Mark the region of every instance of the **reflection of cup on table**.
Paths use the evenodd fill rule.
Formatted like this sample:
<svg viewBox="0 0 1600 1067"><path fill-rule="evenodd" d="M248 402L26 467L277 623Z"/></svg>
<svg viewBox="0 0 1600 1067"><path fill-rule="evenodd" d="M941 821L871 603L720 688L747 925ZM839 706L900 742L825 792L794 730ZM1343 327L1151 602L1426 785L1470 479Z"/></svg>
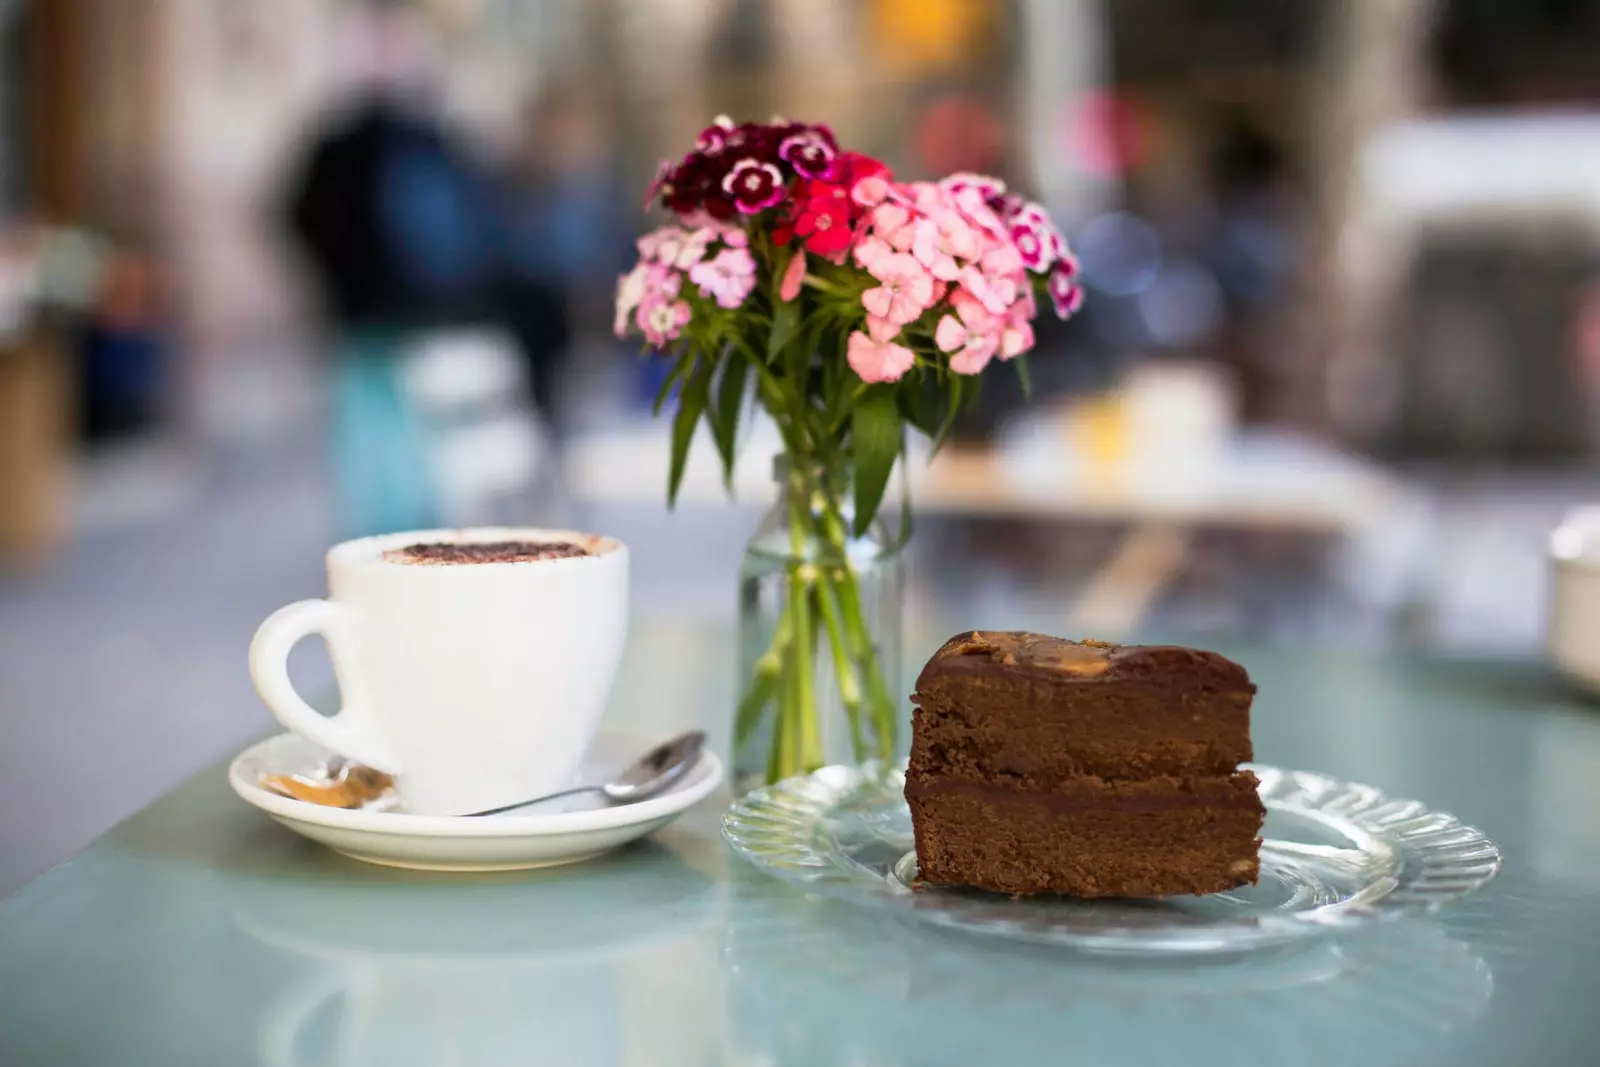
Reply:
<svg viewBox="0 0 1600 1067"><path fill-rule="evenodd" d="M1600 506L1590 506L1573 511L1551 534L1549 576L1550 583L1547 646L1553 662L1569 679L1600 695Z"/></svg>
<svg viewBox="0 0 1600 1067"><path fill-rule="evenodd" d="M290 604L264 621L250 649L251 674L261 696L285 727L342 756L396 776L397 793L413 814L455 815L506 805L570 787L604 711L621 657L627 624L628 552L620 542L595 535L524 529L408 532L347 542L328 552L330 598ZM287 654L300 637L323 634L339 681L343 709L331 719L318 714L296 693L287 673Z"/></svg>

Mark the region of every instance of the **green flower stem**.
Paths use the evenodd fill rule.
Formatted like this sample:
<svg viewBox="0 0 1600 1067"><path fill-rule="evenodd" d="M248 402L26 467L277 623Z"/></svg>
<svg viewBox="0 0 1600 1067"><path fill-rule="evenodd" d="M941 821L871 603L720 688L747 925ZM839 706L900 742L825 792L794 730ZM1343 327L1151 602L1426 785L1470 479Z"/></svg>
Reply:
<svg viewBox="0 0 1600 1067"><path fill-rule="evenodd" d="M885 758L893 754L896 726L893 703L879 667L877 651L865 620L854 570L847 563L837 587L845 630L851 639L855 656L863 665L866 678L867 697L874 720L879 749L878 755ZM842 555L846 526L835 499L828 498L823 518L829 542L839 547Z"/></svg>
<svg viewBox="0 0 1600 1067"><path fill-rule="evenodd" d="M835 583L841 579L828 577L819 585L817 596L828 638L841 698L848 719L851 733L853 758L858 762L867 759L866 743L861 726L861 689L850 653L850 642L844 628Z"/></svg>
<svg viewBox="0 0 1600 1067"><path fill-rule="evenodd" d="M894 753L895 709L884 680L876 645L864 615L859 578L848 557L848 535L836 486L815 484L812 473L818 462L795 461L787 489L790 562L783 585L784 599L769 646L756 662L754 674L739 706L735 724L735 743L740 746L755 734L765 714L772 713L771 741L766 763L766 778L773 782L818 768L826 761L815 672L819 656L828 655L849 729L854 758L886 757Z"/></svg>

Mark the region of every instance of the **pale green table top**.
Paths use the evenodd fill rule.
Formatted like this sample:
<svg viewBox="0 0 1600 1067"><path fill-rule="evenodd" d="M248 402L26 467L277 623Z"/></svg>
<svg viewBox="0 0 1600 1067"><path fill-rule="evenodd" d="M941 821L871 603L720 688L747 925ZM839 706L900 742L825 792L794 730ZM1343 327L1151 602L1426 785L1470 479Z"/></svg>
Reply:
<svg viewBox="0 0 1600 1067"><path fill-rule="evenodd" d="M915 1065L993 1063L1509 1064L1600 1064L1600 710L1573 699L1537 665L1457 663L1352 653L1235 650L1260 684L1254 732L1261 761L1328 772L1427 800L1481 826L1503 846L1505 871L1486 891L1433 918L1409 920L1337 942L1215 962L1107 963L900 925L882 914L809 898L737 862L716 833L722 796L646 842L583 866L503 875L429 875L362 866L295 836L233 797L218 764L0 904L0 1065L28 1065L578 1065ZM723 727L729 700L728 651L719 634L640 629L615 701L616 724L660 731L693 724ZM941 635L926 634L911 650L925 654Z"/></svg>

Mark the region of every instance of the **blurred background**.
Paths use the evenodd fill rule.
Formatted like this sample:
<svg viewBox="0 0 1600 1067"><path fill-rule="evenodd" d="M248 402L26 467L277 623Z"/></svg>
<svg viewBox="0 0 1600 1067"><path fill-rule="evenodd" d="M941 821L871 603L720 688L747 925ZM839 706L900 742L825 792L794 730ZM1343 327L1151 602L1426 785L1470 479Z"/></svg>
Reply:
<svg viewBox="0 0 1600 1067"><path fill-rule="evenodd" d="M706 448L695 458L678 511L665 510L666 430L648 411L662 368L610 336L610 297L645 218L638 201L659 159L680 154L715 114L819 120L909 178L967 169L995 173L1046 203L1083 259L1089 298L1080 317L1041 329L1028 402L1008 374L993 374L952 450L910 472L919 521L911 552L908 625L1000 626L1045 618L1066 634L1422 646L1456 654L1530 656L1541 646L1545 533L1569 506L1600 497L1600 2L1574 0L602 0L0 0L0 893L35 874L192 771L267 727L243 666L252 629L275 606L324 591L321 552L330 541L379 528L506 521L604 530L632 543L637 617L732 624L740 551L770 499L771 434L753 425L730 504ZM329 683L325 654L303 648L305 685Z"/></svg>

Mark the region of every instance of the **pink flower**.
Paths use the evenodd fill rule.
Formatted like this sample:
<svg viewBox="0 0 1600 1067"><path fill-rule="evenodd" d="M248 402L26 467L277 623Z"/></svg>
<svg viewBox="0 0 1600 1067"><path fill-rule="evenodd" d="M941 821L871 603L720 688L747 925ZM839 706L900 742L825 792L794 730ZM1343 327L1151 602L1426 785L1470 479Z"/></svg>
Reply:
<svg viewBox="0 0 1600 1067"><path fill-rule="evenodd" d="M1047 235L1041 233L1038 228L1024 224L1020 219L1013 222L1011 230L1011 240L1026 267L1034 271L1041 271L1048 266L1052 254Z"/></svg>
<svg viewBox="0 0 1600 1067"><path fill-rule="evenodd" d="M871 175L856 182L850 192L852 200L858 205L868 208L877 206L887 200L890 193L890 182L881 175Z"/></svg>
<svg viewBox="0 0 1600 1067"><path fill-rule="evenodd" d="M967 189L953 195L952 199L957 208L972 224L994 240L1008 240L1008 233L1006 225L975 190Z"/></svg>
<svg viewBox="0 0 1600 1067"><path fill-rule="evenodd" d="M785 188L783 175L774 164L748 158L739 160L723 179L722 189L732 197L738 210L745 214L754 214L774 205L783 199Z"/></svg>
<svg viewBox="0 0 1600 1067"><path fill-rule="evenodd" d="M1019 300L1005 317L1001 330L998 356L1003 360L1009 360L1031 349L1034 345L1035 339L1030 320L1032 316L1031 300ZM1031 295L1031 289L1025 291Z"/></svg>
<svg viewBox="0 0 1600 1067"><path fill-rule="evenodd" d="M897 381L913 366L915 359L913 352L903 345L875 340L867 334L857 331L849 337L847 352L847 362L863 381L871 383Z"/></svg>
<svg viewBox="0 0 1600 1067"><path fill-rule="evenodd" d="M928 218L920 219L915 223L912 252L916 259L937 278L948 281L960 278L962 267L958 260L974 259L980 250L978 235L954 210L942 210Z"/></svg>
<svg viewBox="0 0 1600 1067"><path fill-rule="evenodd" d="M943 316L936 329L935 343L943 351L951 353L951 369L959 374L978 374L995 354L1001 343L1001 322L966 294L958 290L956 295L965 298L952 300L958 314Z"/></svg>
<svg viewBox="0 0 1600 1067"><path fill-rule="evenodd" d="M731 309L741 305L755 284L756 264L748 249L725 249L714 258L697 264L689 270L689 277L700 289L703 294L714 298L720 307Z"/></svg>
<svg viewBox="0 0 1600 1067"><path fill-rule="evenodd" d="M875 342L884 343L892 341L899 335L902 329L901 325L869 313L866 317L867 333Z"/></svg>
<svg viewBox="0 0 1600 1067"><path fill-rule="evenodd" d="M682 270L687 270L703 260L711 243L718 235L717 231L709 227L701 227L688 234L679 247L678 252L671 264Z"/></svg>
<svg viewBox="0 0 1600 1067"><path fill-rule="evenodd" d="M894 254L894 250L881 238L874 236L868 236L858 242L854 248L854 257L858 265L870 272L874 264Z"/></svg>
<svg viewBox="0 0 1600 1067"><path fill-rule="evenodd" d="M1012 278L988 273L976 267L969 267L962 273L961 284L981 305L988 312L995 315L1003 314L1017 298L1017 284Z"/></svg>
<svg viewBox="0 0 1600 1067"><path fill-rule="evenodd" d="M1079 310L1083 301L1083 288L1075 283L1076 265L1074 261L1069 269L1070 256L1057 265L1048 277L1047 288L1057 315L1064 320L1069 318Z"/></svg>
<svg viewBox="0 0 1600 1067"><path fill-rule="evenodd" d="M798 297L806 272L807 265L805 251L796 249L787 266L779 287L779 296L782 301L789 302Z"/></svg>
<svg viewBox="0 0 1600 1067"><path fill-rule="evenodd" d="M663 259L669 262L674 259L686 235L679 227L669 225L660 227L653 231L638 238L635 244L642 260L654 260ZM665 256L661 255L664 245L670 250L670 254Z"/></svg>
<svg viewBox="0 0 1600 1067"><path fill-rule="evenodd" d="M613 328L615 334L619 339L625 336L631 316L645 298L648 290L647 281L648 263L641 261L628 273L619 277Z"/></svg>
<svg viewBox="0 0 1600 1067"><path fill-rule="evenodd" d="M979 373L995 354L999 343L997 338L992 334L979 333L963 324L956 316L946 315L941 319L936 332L935 342L941 350L951 353L950 367L957 373L970 375Z"/></svg>
<svg viewBox="0 0 1600 1067"><path fill-rule="evenodd" d="M659 348L677 338L691 317L691 310L687 302L681 300L673 301L651 297L638 308L636 319L638 325L651 345Z"/></svg>
<svg viewBox="0 0 1600 1067"><path fill-rule="evenodd" d="M953 195L967 189L973 190L985 200L999 196L1005 192L1005 183L998 178L966 172L960 172L949 175L940 181L939 185Z"/></svg>
<svg viewBox="0 0 1600 1067"><path fill-rule="evenodd" d="M837 150L817 133L808 131L786 137L778 146L778 156L790 164L800 176L812 179L827 179L833 174Z"/></svg>
<svg viewBox="0 0 1600 1067"><path fill-rule="evenodd" d="M1022 257L1016 248L1008 240L990 246L983 254L980 265L984 273L991 276L1013 276L1021 274L1024 268ZM1020 283L1023 279L1014 277L1013 280Z"/></svg>
<svg viewBox="0 0 1600 1067"><path fill-rule="evenodd" d="M934 279L910 254L896 253L878 260L868 271L882 283L879 287L868 290L862 294L862 302L869 313L901 325L914 321L932 304Z"/></svg>
<svg viewBox="0 0 1600 1067"><path fill-rule="evenodd" d="M878 206L874 211L872 217L872 227L874 232L895 250L903 252L909 251L913 244L915 233L915 219L910 209L897 203L888 202Z"/></svg>

